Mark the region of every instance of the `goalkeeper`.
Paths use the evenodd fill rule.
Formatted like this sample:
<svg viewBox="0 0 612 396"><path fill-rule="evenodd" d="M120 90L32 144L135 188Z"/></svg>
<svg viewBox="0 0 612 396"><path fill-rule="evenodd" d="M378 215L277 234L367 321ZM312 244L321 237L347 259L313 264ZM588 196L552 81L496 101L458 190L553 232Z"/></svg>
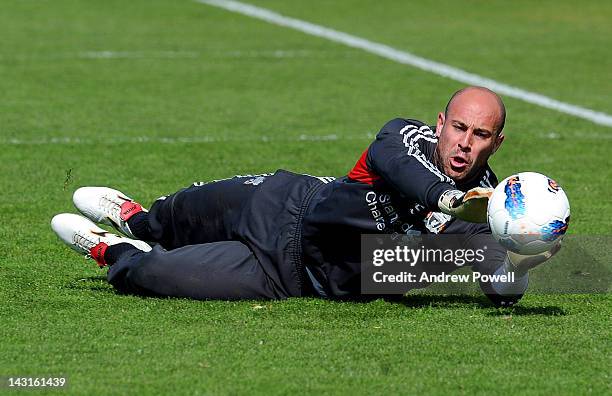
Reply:
<svg viewBox="0 0 612 396"><path fill-rule="evenodd" d="M360 235L377 233L396 234L462 234L467 236L490 233L486 221L486 205L497 179L487 162L504 141L505 106L499 96L484 87L469 87L456 92L450 99L444 112L438 114L435 131L421 121L396 118L384 126L347 176L338 178L303 175L280 170L273 174L244 176L208 183L198 183L156 201L149 211L119 191L104 187L82 187L74 193L74 204L87 218L72 214L59 214L52 221L52 229L72 248L95 259L100 266L109 266L108 281L120 292L144 295L184 297L199 299L276 299L297 296L349 297L360 295ZM518 301L527 288L528 269L545 261L556 251L533 257L520 257L498 247L489 251L487 260L474 269L487 274L517 273L513 283L481 283L481 288L497 305L510 305ZM112 225L128 237L118 236L96 226L92 221Z"/></svg>

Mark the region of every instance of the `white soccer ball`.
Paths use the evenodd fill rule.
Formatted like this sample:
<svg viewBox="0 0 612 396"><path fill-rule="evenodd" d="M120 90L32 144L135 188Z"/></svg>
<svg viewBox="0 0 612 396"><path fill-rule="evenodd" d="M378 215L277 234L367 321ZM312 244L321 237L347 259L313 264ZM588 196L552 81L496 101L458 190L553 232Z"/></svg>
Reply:
<svg viewBox="0 0 612 396"><path fill-rule="evenodd" d="M506 178L495 188L488 205L488 222L493 236L502 246L518 254L529 255L539 254L550 249L557 241L561 239L567 230L570 218L570 206L566 195L559 185L552 179L544 175L533 172L522 172Z"/></svg>

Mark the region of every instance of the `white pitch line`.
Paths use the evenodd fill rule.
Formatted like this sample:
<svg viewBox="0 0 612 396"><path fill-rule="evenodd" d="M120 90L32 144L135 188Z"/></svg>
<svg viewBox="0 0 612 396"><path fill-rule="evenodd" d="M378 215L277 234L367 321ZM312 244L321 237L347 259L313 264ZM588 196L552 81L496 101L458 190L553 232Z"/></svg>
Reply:
<svg viewBox="0 0 612 396"><path fill-rule="evenodd" d="M165 51L161 50L155 51L144 50L124 51L114 51L110 50L98 51L89 51L57 53L48 54L42 53L26 53L0 54L0 61L33 61L42 60L47 61L72 59L95 60L135 60L158 59L194 59L198 58L205 60L220 58L251 58L256 59L260 58L264 59L269 58L313 58L311 59L321 58L328 59L333 58L354 56L356 52L351 50L341 51L326 51L310 49L296 49L240 50L236 50L202 50L198 52L192 51Z"/></svg>
<svg viewBox="0 0 612 396"><path fill-rule="evenodd" d="M204 58L213 57L250 58L279 58L312 57L314 51L304 50L290 50L279 49L277 50L238 50L217 52L211 51L206 51L201 53L190 51L91 51L81 52L77 54L77 58L88 59L145 59L166 58L170 59L181 58L196 58L200 57ZM318 55L321 57L330 55L325 53Z"/></svg>
<svg viewBox="0 0 612 396"><path fill-rule="evenodd" d="M469 85L485 86L502 95L515 98L526 102L591 121L597 124L612 127L612 115L567 103L536 93L502 83L470 72L428 59L378 43L329 28L294 18L287 17L267 9L236 1L228 0L194 0L200 3L221 8L265 21L277 25L286 27L365 51L399 63L408 65Z"/></svg>
<svg viewBox="0 0 612 396"><path fill-rule="evenodd" d="M340 141L356 141L360 140L371 141L376 135L372 133L364 133L362 134L337 134L315 135L302 134L293 136L289 136L285 134L275 135L227 136L223 137L210 135L190 136L172 136L168 137L160 136L121 136L90 138L92 137L62 136L46 137L25 139L21 138L0 138L0 146L35 146L46 145L123 144L127 143L140 144L204 144L228 142L246 142L263 143L286 142L317 142ZM581 131L569 130L561 135L553 131L549 132L543 132L534 136L535 138L555 140L564 136L572 139L583 140L612 140L612 134L594 134L590 131Z"/></svg>
<svg viewBox="0 0 612 396"><path fill-rule="evenodd" d="M325 141L373 140L374 135L370 133L366 133L359 135L340 135L336 134L320 135L309 135L303 134L295 136L268 136L264 135L256 136L246 136L224 137L206 135L196 136L175 136L171 137L155 136L109 137L110 138L94 138L62 136L27 139L13 138L0 138L0 145L26 146L47 145L93 144L98 143L102 144L145 143L178 144L190 143L194 144L228 142L243 142L243 141L268 143L269 142L297 142L306 141L310 142Z"/></svg>
<svg viewBox="0 0 612 396"><path fill-rule="evenodd" d="M86 59L130 59L163 58L167 58L171 59L178 58L197 58L199 53L191 51L114 51L106 50L104 51L87 51L78 53L76 57Z"/></svg>

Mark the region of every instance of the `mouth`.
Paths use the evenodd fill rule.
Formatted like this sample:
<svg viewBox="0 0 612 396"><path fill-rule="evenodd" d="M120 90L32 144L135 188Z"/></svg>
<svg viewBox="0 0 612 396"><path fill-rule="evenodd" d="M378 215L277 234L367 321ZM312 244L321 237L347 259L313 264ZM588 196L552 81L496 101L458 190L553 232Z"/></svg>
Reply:
<svg viewBox="0 0 612 396"><path fill-rule="evenodd" d="M467 158L460 156L454 156L450 157L450 163L451 169L455 172L460 173L467 169L469 162Z"/></svg>

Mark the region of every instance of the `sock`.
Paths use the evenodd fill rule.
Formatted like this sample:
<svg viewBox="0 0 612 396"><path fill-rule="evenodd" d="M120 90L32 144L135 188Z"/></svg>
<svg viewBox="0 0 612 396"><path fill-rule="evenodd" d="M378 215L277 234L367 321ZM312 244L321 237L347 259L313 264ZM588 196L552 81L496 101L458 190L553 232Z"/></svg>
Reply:
<svg viewBox="0 0 612 396"><path fill-rule="evenodd" d="M140 251L139 249L128 243L119 243L115 245L108 246L104 254L104 259L107 265L111 265L115 264L122 255L127 252L132 251Z"/></svg>
<svg viewBox="0 0 612 396"><path fill-rule="evenodd" d="M137 239L146 241L150 241L153 239L150 233L148 218L149 213L144 211L135 214L127 220L128 227L132 233Z"/></svg>

